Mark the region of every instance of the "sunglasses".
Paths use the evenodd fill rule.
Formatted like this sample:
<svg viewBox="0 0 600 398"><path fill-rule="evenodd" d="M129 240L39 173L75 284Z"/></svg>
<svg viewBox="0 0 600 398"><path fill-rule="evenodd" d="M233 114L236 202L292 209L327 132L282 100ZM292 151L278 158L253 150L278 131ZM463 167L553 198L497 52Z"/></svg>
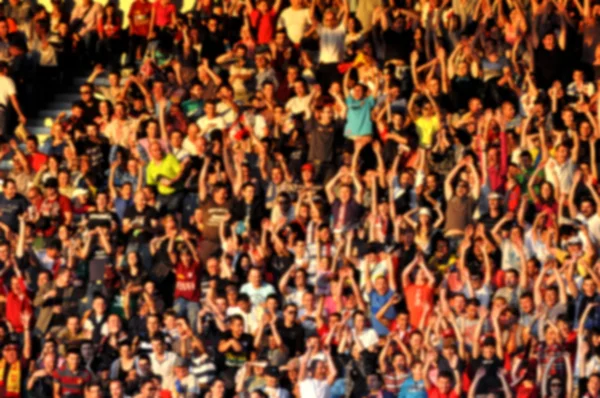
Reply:
<svg viewBox="0 0 600 398"><path fill-rule="evenodd" d="M80 94L84 95L89 94L91 94L91 91L81 91Z"/></svg>

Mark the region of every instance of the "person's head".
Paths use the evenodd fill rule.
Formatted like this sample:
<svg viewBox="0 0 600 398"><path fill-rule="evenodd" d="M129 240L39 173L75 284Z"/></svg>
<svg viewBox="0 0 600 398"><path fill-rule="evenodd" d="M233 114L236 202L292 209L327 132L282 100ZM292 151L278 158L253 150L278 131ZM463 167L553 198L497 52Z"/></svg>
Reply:
<svg viewBox="0 0 600 398"><path fill-rule="evenodd" d="M210 388L210 393L211 398L222 398L225 396L226 386L223 380L219 379L215 379L212 384Z"/></svg>
<svg viewBox="0 0 600 398"><path fill-rule="evenodd" d="M455 191L455 195L460 198L462 198L466 197L469 193L469 185L466 181L462 180L460 180L457 185Z"/></svg>
<svg viewBox="0 0 600 398"><path fill-rule="evenodd" d="M251 203L254 199L256 193L256 189L253 183L249 182L248 182L243 185L242 190L242 196L245 202L247 203Z"/></svg>
<svg viewBox="0 0 600 398"><path fill-rule="evenodd" d="M151 340L151 344L153 353L159 355L163 355L166 349L164 338L161 334L156 334Z"/></svg>
<svg viewBox="0 0 600 398"><path fill-rule="evenodd" d="M152 335L157 334L155 333L159 331L161 322L159 316L155 314L150 314L146 319L146 328L148 332Z"/></svg>
<svg viewBox="0 0 600 398"><path fill-rule="evenodd" d="M92 102L93 98L93 87L90 83L86 83L80 86L80 96L82 101L86 103Z"/></svg>
<svg viewBox="0 0 600 398"><path fill-rule="evenodd" d="M152 379L145 379L141 384L139 397L142 398L154 398L158 389L156 385Z"/></svg>
<svg viewBox="0 0 600 398"><path fill-rule="evenodd" d="M559 144L557 148L555 156L558 163L562 164L567 161L570 155L570 148L567 144L563 142L563 143Z"/></svg>
<svg viewBox="0 0 600 398"><path fill-rule="evenodd" d="M102 395L102 390L101 385L98 381L94 381L85 386L85 397L88 398L100 398L104 395Z"/></svg>
<svg viewBox="0 0 600 398"><path fill-rule="evenodd" d="M298 307L294 304L293 303L289 303L284 306L283 311L283 315L284 323L289 324L287 325L294 323L296 319L298 311Z"/></svg>
<svg viewBox="0 0 600 398"><path fill-rule="evenodd" d="M438 376L436 385L441 394L449 394L452 388L453 381L453 377L452 374L446 371L441 371Z"/></svg>
<svg viewBox="0 0 600 398"><path fill-rule="evenodd" d="M17 188L16 183L13 179L9 178L4 181L3 187L3 191L4 195L7 199L12 199L16 196L17 192Z"/></svg>
<svg viewBox="0 0 600 398"><path fill-rule="evenodd" d="M160 143L156 142L152 142L150 145L149 149L150 155L152 159L153 160L158 162L158 161L162 160L163 156L163 152Z"/></svg>
<svg viewBox="0 0 600 398"><path fill-rule="evenodd" d="M93 299L92 304L92 308L96 314L101 315L105 313L107 308L106 301L104 297L102 295L98 294Z"/></svg>
<svg viewBox="0 0 600 398"><path fill-rule="evenodd" d="M422 362L418 360L416 360L411 364L410 369L412 376L415 381L419 381L423 379L424 377L424 367Z"/></svg>
<svg viewBox="0 0 600 398"><path fill-rule="evenodd" d="M114 379L110 381L109 386L109 392L110 398L123 398L124 396L124 389L121 381L117 379Z"/></svg>
<svg viewBox="0 0 600 398"><path fill-rule="evenodd" d="M553 50L556 44L556 40L555 36L553 32L548 32L543 36L542 43L543 47L547 50Z"/></svg>
<svg viewBox="0 0 600 398"><path fill-rule="evenodd" d="M554 188L552 184L546 181L543 181L540 187L540 194L541 198L545 201L552 201L554 198Z"/></svg>
<svg viewBox="0 0 600 398"><path fill-rule="evenodd" d="M544 291L544 295L543 296L545 304L550 308L554 306L558 301L558 290L556 286L550 286Z"/></svg>
<svg viewBox="0 0 600 398"><path fill-rule="evenodd" d="M79 349L75 347L71 347L67 352L66 359L67 367L72 371L78 370L80 362L80 358L81 358Z"/></svg>
<svg viewBox="0 0 600 398"><path fill-rule="evenodd" d="M381 376L377 373L372 373L367 376L366 381L369 390L371 394L379 392L381 390L383 383L382 384Z"/></svg>
<svg viewBox="0 0 600 398"><path fill-rule="evenodd" d="M335 13L333 9L328 9L324 12L323 17L323 22L326 27L331 28L335 28L337 25L337 18Z"/></svg>
<svg viewBox="0 0 600 398"><path fill-rule="evenodd" d="M270 366L265 369L264 375L265 373L265 382L267 387L272 388L277 388L279 384L280 373L278 367L274 366Z"/></svg>
<svg viewBox="0 0 600 398"><path fill-rule="evenodd" d="M358 83L360 84L355 84L351 92L352 97L356 100L361 100L365 97L367 90L365 85Z"/></svg>
<svg viewBox="0 0 600 398"><path fill-rule="evenodd" d="M525 292L520 296L519 301L519 307L522 312L526 314L529 314L534 309L534 305L533 296L530 292Z"/></svg>
<svg viewBox="0 0 600 398"><path fill-rule="evenodd" d="M261 286L262 282L262 274L260 269L256 268L253 268L249 271L248 276L248 280L254 287L258 287Z"/></svg>
<svg viewBox="0 0 600 398"><path fill-rule="evenodd" d="M244 322L243 318L239 315L234 315L232 316L231 316L229 324L231 332L234 337L239 337L242 335L244 328Z"/></svg>
<svg viewBox="0 0 600 398"><path fill-rule="evenodd" d="M359 310L354 313L353 318L354 325L357 331L362 331L366 326L366 318L365 313Z"/></svg>
<svg viewBox="0 0 600 398"><path fill-rule="evenodd" d="M481 353L483 357L484 358L488 360L493 358L495 356L496 352L496 343L495 338L491 337L486 337L483 342L482 347Z"/></svg>

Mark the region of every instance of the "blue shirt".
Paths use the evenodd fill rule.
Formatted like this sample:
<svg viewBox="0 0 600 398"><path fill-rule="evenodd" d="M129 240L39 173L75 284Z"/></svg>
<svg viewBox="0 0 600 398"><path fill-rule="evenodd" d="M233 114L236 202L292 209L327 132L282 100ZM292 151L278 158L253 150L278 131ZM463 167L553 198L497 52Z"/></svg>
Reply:
<svg viewBox="0 0 600 398"><path fill-rule="evenodd" d="M409 376L403 383L397 398L427 398L427 393L425 387L424 381L422 380L415 382L412 376Z"/></svg>
<svg viewBox="0 0 600 398"><path fill-rule="evenodd" d="M374 289L370 292L369 297L371 308L371 323L374 329L379 336L386 336L389 334L389 330L382 323L377 320L375 316L380 309L385 305L394 294L394 292L390 289L383 295L379 295ZM385 312L384 316L386 319L393 320L396 316L396 309L392 306Z"/></svg>
<svg viewBox="0 0 600 398"><path fill-rule="evenodd" d="M358 100L354 99L351 95L346 98L346 104L348 108L347 113L347 121L345 126L344 135L349 138L358 137L371 136L373 131L373 124L371 118L371 112L375 105L375 99L371 96Z"/></svg>

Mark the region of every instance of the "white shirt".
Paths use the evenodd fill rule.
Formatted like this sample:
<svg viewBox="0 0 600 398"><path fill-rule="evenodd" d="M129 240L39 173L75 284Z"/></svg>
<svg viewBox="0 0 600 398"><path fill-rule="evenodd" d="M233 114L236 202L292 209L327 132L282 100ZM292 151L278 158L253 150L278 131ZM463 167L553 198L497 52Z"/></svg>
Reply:
<svg viewBox="0 0 600 398"><path fill-rule="evenodd" d="M311 95L306 95L301 98L296 96L287 101L286 106L285 104L285 109L295 115L297 114L304 113L304 119L309 120L311 116L310 107Z"/></svg>
<svg viewBox="0 0 600 398"><path fill-rule="evenodd" d="M270 387L265 387L264 389L264 393L270 398L290 398L290 394L287 390L280 387L274 387L276 388Z"/></svg>
<svg viewBox="0 0 600 398"><path fill-rule="evenodd" d="M156 355L153 351L149 356L151 365L152 374L153 373L162 377L162 385L161 383L163 389L169 389L175 381L173 369L177 356L174 352L166 351L163 356L163 360L161 361L158 360Z"/></svg>
<svg viewBox="0 0 600 398"><path fill-rule="evenodd" d="M562 193L566 193L570 191L573 180L573 176L575 167L571 159L567 159L567 161L561 165L554 159L550 159L547 163L544 169L545 174L547 182L553 183L553 175L554 171L557 174L560 186L560 190Z"/></svg>
<svg viewBox="0 0 600 398"><path fill-rule="evenodd" d="M595 212L591 217L587 218L580 212L575 218L580 221L587 226L591 239L594 244L600 243L600 216Z"/></svg>
<svg viewBox="0 0 600 398"><path fill-rule="evenodd" d="M291 7L287 7L280 15L278 23L278 27L282 27L285 28L287 35L294 44L299 44L302 39L305 32L307 31L311 24L310 13L308 8L296 9L296 10Z"/></svg>
<svg viewBox="0 0 600 398"><path fill-rule="evenodd" d="M344 23L340 23L337 27L331 28L321 25L318 26L317 31L319 35L320 42L319 61L322 64L337 63L342 62L344 50L344 43L346 32Z"/></svg>
<svg viewBox="0 0 600 398"><path fill-rule="evenodd" d="M331 396L330 387L326 380L317 380L313 378L307 378L300 382L299 386L301 398L330 398Z"/></svg>
<svg viewBox="0 0 600 398"><path fill-rule="evenodd" d="M220 129L223 130L225 129L225 124L224 120L220 116L216 116L213 118L208 118L207 116L203 116L198 119L196 123L200 129L202 135L208 134L214 130Z"/></svg>
<svg viewBox="0 0 600 398"><path fill-rule="evenodd" d="M7 106L9 101L10 96L16 95L16 87L13 80L9 77L5 76L0 76L0 105Z"/></svg>

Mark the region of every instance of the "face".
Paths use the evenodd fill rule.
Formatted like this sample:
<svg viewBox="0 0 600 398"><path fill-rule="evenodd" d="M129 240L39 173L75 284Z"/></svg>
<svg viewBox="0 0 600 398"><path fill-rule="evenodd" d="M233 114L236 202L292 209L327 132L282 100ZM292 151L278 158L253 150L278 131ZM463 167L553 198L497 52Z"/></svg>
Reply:
<svg viewBox="0 0 600 398"><path fill-rule="evenodd" d="M162 159L162 151L160 145L157 143L153 143L150 147L150 154L153 159L157 161Z"/></svg>
<svg viewBox="0 0 600 398"><path fill-rule="evenodd" d="M66 359L68 365L70 369L77 369L79 365L80 360L80 356L78 354L74 353L69 353Z"/></svg>

